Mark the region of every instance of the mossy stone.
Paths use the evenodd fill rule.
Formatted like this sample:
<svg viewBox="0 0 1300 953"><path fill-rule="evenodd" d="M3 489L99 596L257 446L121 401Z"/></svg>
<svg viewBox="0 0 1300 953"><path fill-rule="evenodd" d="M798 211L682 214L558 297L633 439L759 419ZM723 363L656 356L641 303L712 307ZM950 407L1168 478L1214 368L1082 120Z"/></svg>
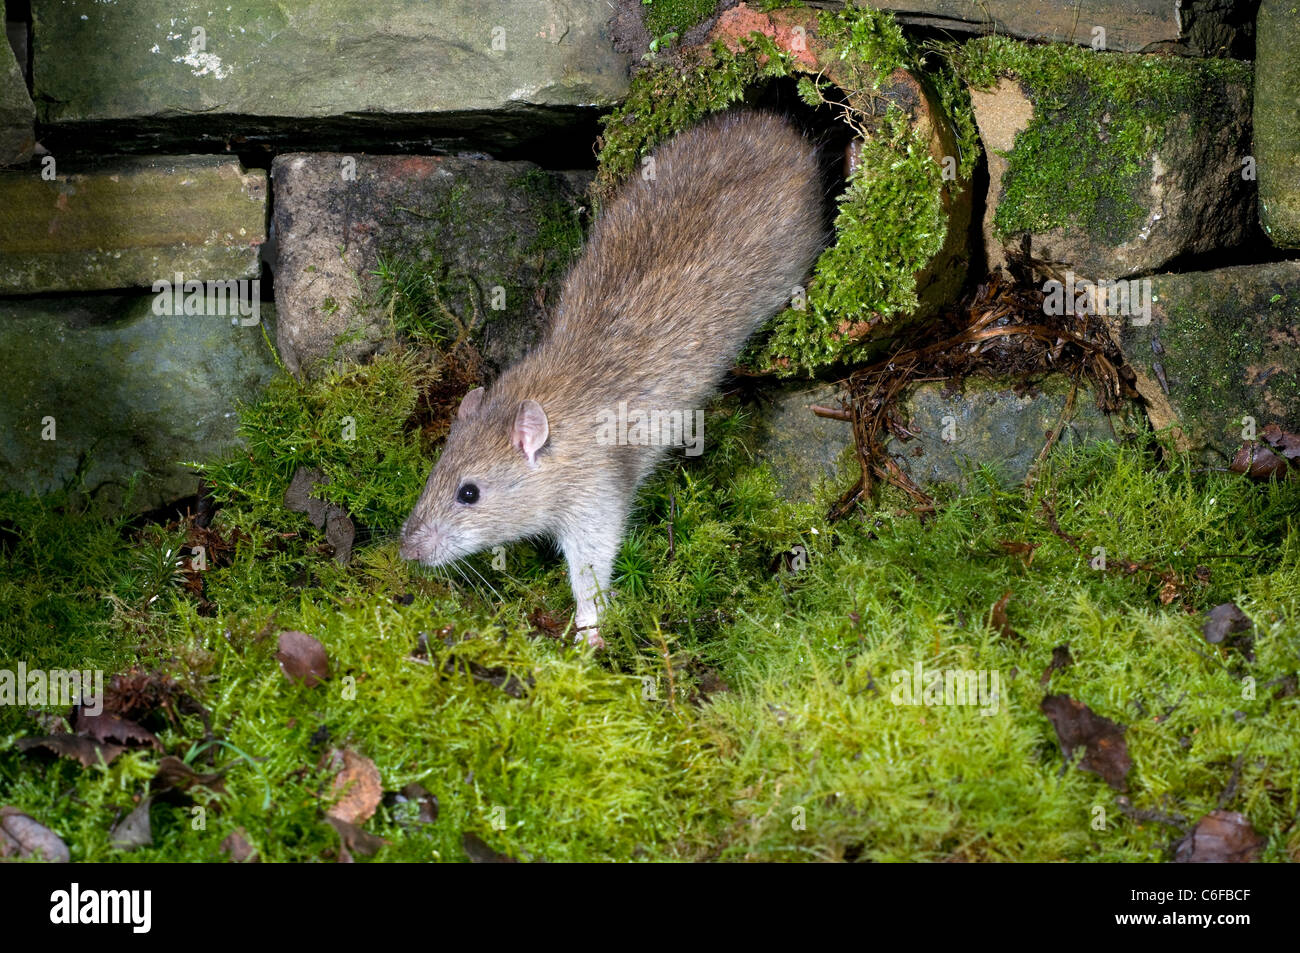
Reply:
<svg viewBox="0 0 1300 953"><path fill-rule="evenodd" d="M1254 228L1255 181L1250 172L1252 71L1248 63L1219 59L1197 60L1109 53L1061 45L1031 45L996 36L968 42L955 56L959 72L970 85L979 129L997 155L990 158L991 188L984 222L989 269L1006 265L1008 247L1018 249L1027 237L1034 257L1054 261L1092 280L1149 273L1180 257L1236 248L1251 239Z"/></svg>
<svg viewBox="0 0 1300 953"><path fill-rule="evenodd" d="M1300 247L1300 56L1300 0L1264 0L1259 7L1255 88L1254 124L1256 157L1258 161L1260 223L1275 245L1291 248Z"/></svg>
<svg viewBox="0 0 1300 953"><path fill-rule="evenodd" d="M757 413L755 432L755 455L758 460L769 464L785 498L796 501L811 501L817 498L819 489L827 482L844 476L846 467L855 472L852 428L850 422L817 416L810 410L814 405L840 410L843 389L835 384L814 383L786 385L764 392L762 409Z"/></svg>
<svg viewBox="0 0 1300 953"><path fill-rule="evenodd" d="M208 460L235 447L238 402L253 400L275 372L275 361L260 326L233 325L227 316L155 315L153 295L133 296L12 299L0 302L0 353L5 354L5 373L0 381L0 488L28 493L47 493L63 487L85 491L107 506L119 505L134 474L140 483L130 503L140 511L195 493L198 478L181 462ZM261 321L273 324L274 307L261 304Z"/></svg>
<svg viewBox="0 0 1300 953"><path fill-rule="evenodd" d="M1112 333L1137 377L1137 387L1146 401L1151 422L1158 428L1173 427L1180 448L1201 450L1224 462L1268 423L1277 423L1290 432L1300 431L1300 262L1282 262L1225 268L1206 272L1160 275L1152 279L1151 323L1143 325L1130 319L1112 319Z"/></svg>
<svg viewBox="0 0 1300 953"><path fill-rule="evenodd" d="M573 124L575 117L621 98L627 86L627 59L613 49L607 30L608 8L604 3L554 3L547 0L382 0L363 4L334 0L306 4L250 0L234 5L183 0L69 1L34 4L33 63L35 97L44 123L73 128L94 123L122 138L155 139L178 135L217 143L232 135L289 142L326 124L341 143L355 143L365 129L405 130L415 139L438 140L447 149L512 147Z"/></svg>
<svg viewBox="0 0 1300 953"><path fill-rule="evenodd" d="M266 172L243 169L238 161L217 156L126 157L72 169L56 164L54 178L46 180L40 170L0 172L0 294L145 288L180 273L185 280L220 280L258 277L260 271L259 252L265 240L268 197Z"/></svg>
<svg viewBox="0 0 1300 953"><path fill-rule="evenodd" d="M11 47L7 42L0 42L0 166L21 164L32 157L35 142L34 129L35 109L28 92L24 78Z"/></svg>
<svg viewBox="0 0 1300 953"><path fill-rule="evenodd" d="M1123 424L1097 409L1095 399L1087 387L1077 388L1073 407L1069 409L1070 382L1058 374L1031 384L971 377L951 391L946 382L930 382L916 385L903 400L902 409L908 428L917 436L905 442L892 438L886 445L892 457L918 486L945 483L966 487L977 467L988 467L1004 484L1024 481L1053 431L1066 421L1057 443L1064 445L1116 438L1123 430Z"/></svg>
<svg viewBox="0 0 1300 953"><path fill-rule="evenodd" d="M281 155L274 160L276 253L275 278L279 315L279 350L289 370L315 376L340 360L361 360L399 337L457 339L464 330L497 370L519 358L537 339L546 320L544 303L582 240L580 213L591 173L546 171L531 163L463 157L351 155L312 153Z"/></svg>

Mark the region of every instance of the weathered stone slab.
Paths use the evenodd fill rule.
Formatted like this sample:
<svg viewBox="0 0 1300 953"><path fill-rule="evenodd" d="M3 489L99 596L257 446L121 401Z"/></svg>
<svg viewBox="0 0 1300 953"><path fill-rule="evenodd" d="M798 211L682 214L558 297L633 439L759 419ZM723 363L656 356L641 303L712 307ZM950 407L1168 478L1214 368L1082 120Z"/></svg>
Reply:
<svg viewBox="0 0 1300 953"><path fill-rule="evenodd" d="M1067 409L1070 384L1063 376L1049 376L1031 385L972 377L950 392L945 382L929 382L913 386L903 398L898 411L916 437L903 442L890 437L886 448L908 477L921 487L948 484L964 487L978 467L987 465L1002 482L1023 482L1046 443L1048 434L1060 426ZM813 415L813 405L839 410L844 392L840 385L819 384L784 387L771 393L772 402L757 415L755 456L769 464L788 499L811 500L825 481L840 480L837 491L845 491L857 476L851 423ZM1080 387L1057 444L1113 439L1128 426L1126 420L1098 411L1092 391Z"/></svg>
<svg viewBox="0 0 1300 953"><path fill-rule="evenodd" d="M990 188L983 225L988 269L1006 266L1008 249L1019 249L1027 237L1032 255L1093 280L1152 273L1179 257L1232 249L1250 240L1254 229L1255 180L1251 157L1251 76L1249 66L1235 61L1140 57L1064 47L1035 47L995 38L971 42L967 74L976 81L971 93L976 119L989 158Z"/></svg>
<svg viewBox="0 0 1300 953"><path fill-rule="evenodd" d="M582 242L579 210L590 174L548 172L530 163L450 157L292 154L277 157L271 170L275 187L275 283L279 312L279 350L289 370L310 373L329 358L360 359L397 335L392 312L419 297L427 303L429 323L460 334L455 322L462 322L491 364L500 367L522 356L542 327L547 292ZM394 303L391 290L411 281L416 286ZM395 282L375 274L382 270L400 276ZM449 323L442 306L455 317Z"/></svg>
<svg viewBox="0 0 1300 953"><path fill-rule="evenodd" d="M0 173L0 294L151 287L156 280L171 280L178 271L185 279L212 280L257 277L259 249L265 240L268 195L266 173L260 170L245 171L236 160L215 156L124 158L76 172L56 165L57 176L47 181L38 169Z"/></svg>
<svg viewBox="0 0 1300 953"><path fill-rule="evenodd" d="M8 42L0 42L0 166L15 165L25 162L32 156L35 143L34 127L35 111L22 72Z"/></svg>
<svg viewBox="0 0 1300 953"><path fill-rule="evenodd" d="M785 496L791 500L812 501L823 484L843 476L845 466L856 476L857 470L854 460L852 428L850 422L816 416L811 409L814 405L839 410L844 390L840 385L818 383L783 386L766 393L763 408L756 417L755 454L760 461L768 463ZM847 485L836 487L841 493Z"/></svg>
<svg viewBox="0 0 1300 953"><path fill-rule="evenodd" d="M1095 30L1104 29L1104 49L1135 52L1182 47L1194 52L1248 57L1253 24L1251 4L1242 0L1039 0L1033 4L1017 0L864 0L863 5L894 11L903 23L967 31L973 30L1028 39L1090 45L1101 36Z"/></svg>
<svg viewBox="0 0 1300 953"><path fill-rule="evenodd" d="M1238 447L1271 422L1290 432L1300 431L1300 261L1222 268L1208 272L1163 275L1152 278L1153 304L1150 324L1112 318L1111 333L1137 377L1137 387L1147 403L1151 423L1158 429L1173 428L1180 448L1200 449L1229 461Z"/></svg>
<svg viewBox="0 0 1300 953"><path fill-rule="evenodd" d="M65 125L108 124L121 138L179 136L216 142L232 139L287 139L324 125L352 131L338 138L351 144L364 127L403 127L441 149L515 147L573 123L575 115L618 99L626 89L628 59L614 51L606 30L610 7L597 0L378 0L363 4L334 0L306 4L256 0L232 6L187 0L134 0L112 4L90 0L34 2L33 83L43 122Z"/></svg>
<svg viewBox="0 0 1300 953"><path fill-rule="evenodd" d="M1293 0L1263 0L1259 8L1255 90L1254 125L1255 149L1258 162L1260 223L1275 245L1293 248L1300 247L1300 54L1300 4Z"/></svg>
<svg viewBox="0 0 1300 953"><path fill-rule="evenodd" d="M140 511L195 493L197 479L180 461L213 459L236 445L236 403L252 399L277 370L260 325L232 324L228 316L154 315L154 295L13 299L0 301L0 352L6 356L0 384L0 488L42 494L70 484L113 506L120 502L132 474L140 473L140 485L131 503ZM273 321L273 307L261 304L261 321Z"/></svg>
<svg viewBox="0 0 1300 953"><path fill-rule="evenodd" d="M1029 386L969 377L960 389L950 392L942 381L916 385L903 400L902 409L908 428L918 436L905 442L891 438L887 445L890 454L914 482L921 486L946 483L965 486L976 467L987 466L1003 482L1023 482L1046 444L1049 433L1059 427L1068 408L1069 381L1062 376L1052 376ZM1116 422L1097 409L1094 396L1085 386L1079 388L1057 445L1117 438Z"/></svg>

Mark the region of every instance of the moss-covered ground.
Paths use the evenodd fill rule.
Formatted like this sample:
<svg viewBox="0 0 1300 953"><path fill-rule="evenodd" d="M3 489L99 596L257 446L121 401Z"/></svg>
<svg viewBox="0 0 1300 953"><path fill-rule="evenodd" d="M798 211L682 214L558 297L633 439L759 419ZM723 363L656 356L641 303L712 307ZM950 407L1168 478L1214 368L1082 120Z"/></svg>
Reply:
<svg viewBox="0 0 1300 953"><path fill-rule="evenodd" d="M208 530L229 544L202 574L203 600L175 569L187 526L104 517L65 499L0 499L0 665L164 671L211 714L210 744L197 713L146 719L165 750L137 746L101 767L18 750L18 739L45 732L27 707L0 707L0 804L15 805L61 835L77 860L222 860L221 842L238 828L266 860L334 859L339 837L323 818L331 790L322 755L346 747L374 761L386 792L418 781L439 800L436 821L417 824L409 805L385 804L364 826L387 841L374 860L463 860L466 832L517 859L1162 860L1185 825L1218 806L1243 812L1268 840L1265 860L1300 855L1300 701L1293 684L1300 661L1300 486L1199 471L1152 438L1055 453L1033 489L1004 488L990 475L923 522L887 498L833 525L823 518L833 487L812 503L781 500L771 472L753 464L746 409L723 402L708 418L709 453L668 463L645 488L617 569L620 597L603 626L610 648L599 655L547 635L572 610L562 563L544 548L522 544L441 575L402 563L391 535L418 493L438 446L423 445L414 412L429 375L411 355L395 352L312 385L282 378L242 415L247 451L207 469L219 507ZM1128 728L1127 803L1099 777L1066 765L1040 703L1046 693L1065 693ZM109 827L138 804L165 753L225 774L221 788L152 804L153 844L128 853L111 846ZM284 509L282 495L298 465L318 466L332 478L325 492L369 530L343 567L305 516ZM895 705L895 672L924 668L996 671L1002 688L993 715L967 705ZM319 638L330 656L331 678L312 689L286 679L275 658L278 632L293 628ZM1202 610L1232 599L1254 620L1253 657L1202 640ZM1056 647L1067 643L1074 663L1041 679ZM990 611L1008 593L1005 627ZM1092 569L1100 546L1110 569ZM354 417L354 440L339 426Z"/></svg>

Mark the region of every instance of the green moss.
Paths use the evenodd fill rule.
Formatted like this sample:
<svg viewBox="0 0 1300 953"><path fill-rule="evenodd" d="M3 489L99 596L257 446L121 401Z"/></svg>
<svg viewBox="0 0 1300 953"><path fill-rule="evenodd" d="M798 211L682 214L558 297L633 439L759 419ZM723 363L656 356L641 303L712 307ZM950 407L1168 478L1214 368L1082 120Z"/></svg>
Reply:
<svg viewBox="0 0 1300 953"><path fill-rule="evenodd" d="M542 263L539 276L543 284L549 283L562 275L583 247L584 235L580 208L563 192L554 174L540 169L526 171L511 185L537 198L536 234L524 249L526 254L534 257Z"/></svg>
<svg viewBox="0 0 1300 953"><path fill-rule="evenodd" d="M253 524L283 528L304 526L306 517L283 510L283 494L299 466L318 467L330 481L319 495L341 505L363 525L394 530L410 511L432 459L408 435L408 423L416 408L418 393L437 372L418 351L401 350L378 357L364 368L343 367L316 381L303 381L284 373L273 379L263 397L242 409L239 433L245 448L225 461L201 466L217 500L239 506Z"/></svg>
<svg viewBox="0 0 1300 953"><path fill-rule="evenodd" d="M721 44L715 44L707 58L689 68L683 77L673 65L661 64L648 66L634 76L626 100L603 119L603 130L599 140L598 171L593 191L598 200L607 198L615 187L633 173L641 157L677 132L694 125L709 114L739 102L752 86L764 79L788 76L792 70L789 54L777 49L770 40L755 38L753 46L738 52L729 51Z"/></svg>
<svg viewBox="0 0 1300 953"><path fill-rule="evenodd" d="M0 667L12 669L17 659L34 668L56 667L61 664L114 670L129 664L134 649L110 626L114 603L142 595L149 584L145 577L145 546L123 546L131 531L127 519L92 511L76 498L57 496L36 499L0 494L0 646ZM0 706L0 735L15 730L26 719L17 707Z"/></svg>
<svg viewBox="0 0 1300 953"><path fill-rule="evenodd" d="M1300 326L1300 305L1279 303L1273 306L1279 313L1265 315L1240 306L1242 301L1225 296L1217 301L1209 291L1203 299L1167 305L1168 325L1160 330L1162 340L1169 343L1160 350L1166 374L1177 382L1179 416L1198 427L1210 427L1216 436L1226 423L1230 434L1238 429L1234 424L1245 414L1270 416L1300 406L1300 376L1284 372L1267 374L1267 389L1272 407L1265 409L1255 388L1245 383L1252 370L1278 366L1276 362L1285 354L1285 345L1279 345L1275 328Z"/></svg>
<svg viewBox="0 0 1300 953"><path fill-rule="evenodd" d="M950 502L924 525L886 505L834 526L823 521L824 506L782 502L769 469L750 463L751 420L727 404L709 415L710 454L670 464L648 483L619 561L619 596L604 625L611 647L599 658L536 635L527 619L543 606L562 618L570 604L560 562L532 545L511 547L502 572L480 557L462 579L415 572L383 536L359 547L350 566L338 567L304 518L278 506L288 472L300 461L326 467L338 498L384 528L418 491L426 462L399 421L419 385L394 354L305 391L286 381L243 415L249 455L211 470L223 499L212 529L237 541L230 558L203 577L216 614L200 615L192 597L165 581L170 532L14 498L0 499L0 616L7 662L164 665L210 711L226 792L207 796L206 826L196 830L189 804L154 803L154 844L129 856L139 860L220 861L222 840L239 827L266 860L332 860L338 840L322 819L329 779L319 766L325 747L348 747L374 760L386 791L417 780L439 799L437 822L418 826L400 807L382 806L366 828L387 839L378 861L461 860L464 831L519 859L1160 860L1176 833L1125 817L1098 777L1063 767L1053 731L1037 707L1045 692L1066 692L1127 727L1133 807L1194 818L1214 808L1240 765L1229 803L1270 839L1264 859L1283 860L1300 848L1291 820L1300 808L1300 706L1276 686L1300 665L1300 483L1254 484L1223 473L1198 473L1183 457L1160 469L1152 443L1055 452L1032 493L986 487ZM161 753L137 750L98 770L19 754L14 740L40 730L25 712L6 708L0 741L0 797L55 829L79 860L121 860L107 833L156 772ZM1158 577L1089 568L1096 549L1174 572L1194 611L1234 598L1256 622L1254 662L1203 644L1197 614L1162 604ZM1003 692L995 715L960 706L912 707L891 704L892 674L924 667L998 671ZM286 682L275 659L275 631L297 628L322 639L335 677L313 690ZM194 756L202 719L151 722L169 753ZM350 447L331 436L336 414L371 407ZM473 664L514 676L526 687L519 698L473 676ZM1013 640L987 625L990 606L1009 590ZM1043 688L1038 677L1063 642L1076 660ZM803 546L807 566L793 573L772 570L793 546ZM1032 563L1006 555L1004 540L1036 544ZM1042 517L1047 502L1077 550ZM1106 830L1094 830L1095 806L1107 810Z"/></svg>
<svg viewBox="0 0 1300 953"><path fill-rule="evenodd" d="M1251 84L1250 64L1232 60L1147 56L1101 52L1065 44L1034 45L996 36L976 39L953 52L958 72L973 88L992 88L1004 75L1018 78L1034 105L1034 118L1017 137L1003 182L1004 193L995 216L995 232L1004 239L1018 232L1082 228L1113 244L1133 238L1142 221L1143 209L1135 197L1149 188L1149 156L1169 135L1202 135L1198 117L1213 116L1228 108L1224 98L1224 84ZM1192 117L1190 129L1176 122L1181 117Z"/></svg>
<svg viewBox="0 0 1300 953"><path fill-rule="evenodd" d="M771 322L769 334L756 337L743 358L754 367L786 375L814 371L858 352L861 326L887 321L917 310L916 275L943 246L947 223L941 198L943 188L961 188L960 183L944 184L941 170L897 103L890 101L880 117L851 112L849 118L868 141L856 175L838 200L835 243L816 263L802 308L788 308ZM770 38L754 33L739 52L717 43L704 58L687 66L654 65L636 74L626 102L605 118L595 195L605 199L653 147L710 114L742 101L765 81L777 78L797 77L800 94L814 106L824 103L829 90L824 80L811 78L794 58L777 48ZM939 103L956 111L962 181L969 176L979 152L968 102L953 77L936 63L922 68L925 51L910 46L891 14L850 6L838 12L822 11L817 33L828 45L845 84L866 98L876 98L896 70L906 68L935 77Z"/></svg>
<svg viewBox="0 0 1300 953"><path fill-rule="evenodd" d="M670 35L679 36L712 15L717 4L717 0L642 0L645 26L652 37L661 38Z"/></svg>
<svg viewBox="0 0 1300 953"><path fill-rule="evenodd" d="M363 280L354 305L358 310L383 315L399 339L436 349L469 333L468 340L478 342L489 322L511 322L519 318L540 287L551 288L583 246L583 211L556 173L532 168L507 181L502 187L528 195L527 220L518 223L519 231L487 236L486 256L471 268L459 267L457 249L485 242L483 235L470 236L469 222L481 222L502 214L489 196L474 193L466 182L456 182L431 212L420 211L414 198L393 208L393 234L411 235L409 216L419 219L418 240L389 242L378 249L376 268ZM496 288L504 291L503 301L497 298Z"/></svg>
<svg viewBox="0 0 1300 953"><path fill-rule="evenodd" d="M917 309L916 276L943 246L947 225L942 205L940 171L924 143L917 140L900 110L887 118L888 133L864 140L859 166L838 203L835 242L817 261L804 308L788 308L773 320L771 333L759 354L758 363L789 372L814 369L841 360L856 345L852 326L874 324Z"/></svg>

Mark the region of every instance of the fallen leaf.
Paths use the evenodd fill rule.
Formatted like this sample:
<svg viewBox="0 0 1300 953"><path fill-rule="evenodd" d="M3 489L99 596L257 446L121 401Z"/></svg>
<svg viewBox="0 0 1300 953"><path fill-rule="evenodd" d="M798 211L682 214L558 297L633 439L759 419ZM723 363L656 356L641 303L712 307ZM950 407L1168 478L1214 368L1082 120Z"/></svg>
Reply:
<svg viewBox="0 0 1300 953"><path fill-rule="evenodd" d="M1261 435L1274 451L1292 463L1300 463L1300 436L1283 430L1277 423L1270 423L1263 428Z"/></svg>
<svg viewBox="0 0 1300 953"><path fill-rule="evenodd" d="M1096 714L1086 705L1065 695L1048 695L1043 699L1040 708L1053 724L1067 762L1076 748L1085 747L1085 753L1078 765L1082 769L1098 774L1117 790L1124 790L1125 778L1132 765L1127 749L1123 726Z"/></svg>
<svg viewBox="0 0 1300 953"><path fill-rule="evenodd" d="M327 816L352 824L362 824L373 815L383 796L382 783L379 771L370 759L351 750L335 751L331 752L329 761L342 766L332 783L332 791L338 798L327 812Z"/></svg>
<svg viewBox="0 0 1300 953"><path fill-rule="evenodd" d="M1228 468L1232 472L1244 474L1255 480L1266 480L1285 474L1288 468L1287 461L1276 455L1266 446L1258 443L1250 442L1239 448Z"/></svg>
<svg viewBox="0 0 1300 953"><path fill-rule="evenodd" d="M160 751L164 748L154 733L133 721L104 712L97 715L87 714L83 706L77 706L74 723L74 733L102 742L112 741L127 745L133 742L142 742Z"/></svg>
<svg viewBox="0 0 1300 953"><path fill-rule="evenodd" d="M1007 617L1006 608L1012 596L1012 591L1007 591L992 608L990 615L990 626L1007 638L1022 641L1022 637L1012 628Z"/></svg>
<svg viewBox="0 0 1300 953"><path fill-rule="evenodd" d="M226 793L221 773L212 773L202 774L195 771L191 766L175 756L167 755L160 760L157 772L151 782L151 790L155 795L170 791L185 793L195 786L203 787L220 794Z"/></svg>
<svg viewBox="0 0 1300 953"><path fill-rule="evenodd" d="M58 835L14 806L0 807L0 858L32 859L55 863L66 863L70 861L70 853L66 845Z"/></svg>
<svg viewBox="0 0 1300 953"><path fill-rule="evenodd" d="M1040 685L1046 687L1053 673L1075 664L1068 643L1053 648L1051 660L1040 678Z"/></svg>
<svg viewBox="0 0 1300 953"><path fill-rule="evenodd" d="M355 853L364 856L370 856L376 853L381 847L386 846L389 842L378 836L370 833L353 824L327 814L325 820L338 832L341 842L339 862L352 863L351 853Z"/></svg>
<svg viewBox="0 0 1300 953"><path fill-rule="evenodd" d="M1240 647L1243 641L1249 643L1253 641L1249 637L1240 635L1253 630L1253 621L1234 603L1229 602L1216 606L1209 611L1202 628L1203 636L1208 643L1215 644L1225 643L1230 646Z"/></svg>
<svg viewBox="0 0 1300 953"><path fill-rule="evenodd" d="M44 748L60 756L79 761L84 767L91 767L101 763L108 765L127 748L119 745L103 743L78 735L63 733L22 738L15 743L20 751L29 752L38 748Z"/></svg>
<svg viewBox="0 0 1300 953"><path fill-rule="evenodd" d="M112 827L110 834L110 842L115 848L127 851L152 844L152 836L149 812L153 796L145 796L132 812Z"/></svg>
<svg viewBox="0 0 1300 953"><path fill-rule="evenodd" d="M335 550L335 560L341 565L346 565L350 559L352 547L356 534L355 526L351 518L341 507L332 504L327 508L325 534L326 540Z"/></svg>
<svg viewBox="0 0 1300 953"><path fill-rule="evenodd" d="M1194 829L1178 842L1175 851L1175 863L1247 863L1256 862L1268 839L1256 832L1248 818L1237 812L1214 810L1200 819Z"/></svg>
<svg viewBox="0 0 1300 953"><path fill-rule="evenodd" d="M280 634L276 656L286 677L295 681L299 681L307 687L314 687L322 681L329 678L329 664L327 654L321 642L308 634L294 630L286 630Z"/></svg>
<svg viewBox="0 0 1300 953"><path fill-rule="evenodd" d="M495 851L474 832L464 832L462 839L462 846L472 863L518 863L516 859L506 854Z"/></svg>
<svg viewBox="0 0 1300 953"><path fill-rule="evenodd" d="M221 851L228 854L232 862L239 863L261 863L261 859L257 852L247 840L246 833L243 828L239 828L224 839L220 846Z"/></svg>
<svg viewBox="0 0 1300 953"><path fill-rule="evenodd" d="M329 479L317 468L298 467L284 496L284 504L287 509L296 512L304 512L317 528L324 527L327 542L334 548L336 561L345 566L349 560L356 533L355 526L350 516L341 506L321 500L311 493L316 486L329 484Z"/></svg>
<svg viewBox="0 0 1300 953"><path fill-rule="evenodd" d="M312 489L318 484L325 484L329 481L321 470L300 466L295 473L284 495L284 506L291 511L307 513L314 524L319 528L324 522L324 502L311 496Z"/></svg>

